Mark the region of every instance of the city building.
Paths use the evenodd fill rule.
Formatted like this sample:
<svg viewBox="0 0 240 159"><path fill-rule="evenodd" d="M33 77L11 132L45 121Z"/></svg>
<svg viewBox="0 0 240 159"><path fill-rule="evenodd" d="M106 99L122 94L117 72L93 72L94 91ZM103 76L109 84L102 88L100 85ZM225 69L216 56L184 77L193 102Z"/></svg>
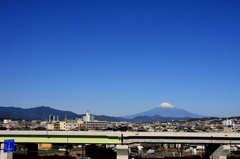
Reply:
<svg viewBox="0 0 240 159"><path fill-rule="evenodd" d="M83 121L86 122L93 122L94 120L94 116L90 115L90 113L91 112L87 111L86 116L83 116Z"/></svg>

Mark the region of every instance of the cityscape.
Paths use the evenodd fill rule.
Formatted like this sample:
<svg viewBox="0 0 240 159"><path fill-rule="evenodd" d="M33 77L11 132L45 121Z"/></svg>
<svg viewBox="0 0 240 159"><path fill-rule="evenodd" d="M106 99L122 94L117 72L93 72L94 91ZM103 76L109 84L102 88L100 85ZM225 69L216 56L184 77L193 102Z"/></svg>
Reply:
<svg viewBox="0 0 240 159"><path fill-rule="evenodd" d="M221 118L215 117L191 118L181 118L177 120L171 120L170 117L168 121L164 121L144 122L145 121L139 122L129 122L124 120L124 118L120 118L124 121L105 121L96 120L94 115L91 115L88 110L85 115L81 118L76 117L75 119L68 119L66 116L63 120L59 120L59 115L49 115L48 120L43 121L39 120L33 120L21 119L23 120L6 119L0 120L1 127L0 128L2 130L39 130L62 131L86 131L90 130L105 131L126 131L149 132L215 132L236 133L240 133L240 117ZM138 117L139 118L145 118L142 116Z"/></svg>
<svg viewBox="0 0 240 159"><path fill-rule="evenodd" d="M211 0L207 1L197 0L113 0L3 0L0 3L0 131L0 159L142 159L174 158L211 159L227 159L240 158L240 52L239 38L240 34L240 0Z"/></svg>
<svg viewBox="0 0 240 159"><path fill-rule="evenodd" d="M222 118L212 117L183 119L166 121L146 122L128 122L124 121L116 122L95 120L95 118L88 110L85 115L81 118L72 119L64 118L64 120L59 120L59 115L50 115L47 121L36 120L25 120L3 119L0 123L0 136L2 136L6 131L8 135L11 132L15 133L38 132L75 132L80 132L97 133L101 132L109 134L116 132L125 133L134 133L140 136L139 132L147 135L156 133L160 135L175 133L182 134L180 133L189 134L199 134L198 137L203 134L210 135L214 134L218 136L222 134L236 134L240 138L240 117ZM204 158L212 149L209 150L203 142L197 143L181 144L175 141L177 143L158 143L150 141L146 142L146 141L137 140L138 142L131 142L127 144L129 157L135 158L139 158L138 152L139 142L142 150L141 157L144 158L163 158L167 156L174 157L182 157L195 158L199 157ZM51 152L47 156L51 157L51 153L55 154L55 158L62 156L69 157L72 155L82 157L85 155L91 158L109 158L116 157L117 145L112 143L106 144L82 144L73 142L72 144L60 143L37 143L37 149L39 157L47 154L43 152ZM15 147L15 158L25 158L30 155L26 156L24 152L28 152L29 146L28 144L17 144ZM233 136L230 140L230 147L228 147L229 152L231 152L231 156L238 153L240 149L240 145L235 143ZM90 152L93 151L99 152L95 155ZM213 135L210 140L214 140ZM224 142L222 138L220 142ZM105 150L104 154L101 153Z"/></svg>

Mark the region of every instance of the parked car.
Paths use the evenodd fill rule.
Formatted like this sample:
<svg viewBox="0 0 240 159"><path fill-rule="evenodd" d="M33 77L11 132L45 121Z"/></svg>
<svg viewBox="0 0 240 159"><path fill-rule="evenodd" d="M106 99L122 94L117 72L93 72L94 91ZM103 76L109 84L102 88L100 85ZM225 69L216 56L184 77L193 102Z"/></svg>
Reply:
<svg viewBox="0 0 240 159"><path fill-rule="evenodd" d="M128 158L130 159L134 159L137 158L138 153L134 151L130 153L129 154Z"/></svg>
<svg viewBox="0 0 240 159"><path fill-rule="evenodd" d="M155 149L149 149L147 152L148 155L155 154Z"/></svg>
<svg viewBox="0 0 240 159"><path fill-rule="evenodd" d="M68 149L64 148L59 148L59 151L66 151Z"/></svg>

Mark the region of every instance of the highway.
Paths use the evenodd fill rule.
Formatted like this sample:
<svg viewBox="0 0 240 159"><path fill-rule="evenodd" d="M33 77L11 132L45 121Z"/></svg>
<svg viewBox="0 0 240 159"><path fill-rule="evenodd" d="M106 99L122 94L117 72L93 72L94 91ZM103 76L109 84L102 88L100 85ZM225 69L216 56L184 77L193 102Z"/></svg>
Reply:
<svg viewBox="0 0 240 159"><path fill-rule="evenodd" d="M106 144L119 144L142 143L183 143L208 144L206 143L213 144L240 144L240 133L207 133L185 132L120 132L116 132L108 131L110 132L102 131L104 132L98 131L0 131L0 142L2 142L6 139L15 139L15 142L27 143L31 142L32 143L82 143L89 144L94 143L99 144L97 143Z"/></svg>

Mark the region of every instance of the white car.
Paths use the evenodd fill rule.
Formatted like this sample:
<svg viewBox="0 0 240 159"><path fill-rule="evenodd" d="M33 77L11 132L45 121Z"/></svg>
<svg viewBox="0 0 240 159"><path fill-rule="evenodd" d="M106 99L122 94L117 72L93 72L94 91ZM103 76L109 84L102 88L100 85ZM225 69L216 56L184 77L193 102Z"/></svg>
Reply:
<svg viewBox="0 0 240 159"><path fill-rule="evenodd" d="M148 155L153 154L155 154L155 150L153 149L149 149L147 152Z"/></svg>
<svg viewBox="0 0 240 159"><path fill-rule="evenodd" d="M59 151L66 151L66 148L59 148Z"/></svg>

